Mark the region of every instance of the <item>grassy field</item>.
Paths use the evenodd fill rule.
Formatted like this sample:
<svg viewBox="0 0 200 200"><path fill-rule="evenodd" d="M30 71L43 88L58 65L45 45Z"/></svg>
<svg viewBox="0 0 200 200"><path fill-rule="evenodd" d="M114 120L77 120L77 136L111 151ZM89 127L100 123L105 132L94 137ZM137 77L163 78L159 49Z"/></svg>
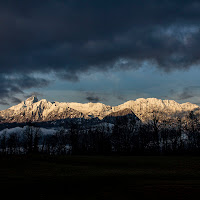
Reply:
<svg viewBox="0 0 200 200"><path fill-rule="evenodd" d="M25 199L113 199L139 199L143 198L154 199L196 199L195 197L200 195L200 157L174 156L175 157L161 156L125 156L121 157L101 156L74 156L52 157L44 157L38 156L30 157L21 156L15 157L0 158L0 195L6 195L8 199L14 198Z"/></svg>

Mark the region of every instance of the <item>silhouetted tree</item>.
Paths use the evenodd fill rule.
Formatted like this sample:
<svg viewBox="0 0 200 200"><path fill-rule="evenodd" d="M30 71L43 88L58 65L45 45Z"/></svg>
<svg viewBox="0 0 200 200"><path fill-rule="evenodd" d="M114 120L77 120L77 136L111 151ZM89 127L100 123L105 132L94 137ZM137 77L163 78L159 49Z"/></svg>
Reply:
<svg viewBox="0 0 200 200"><path fill-rule="evenodd" d="M4 155L6 152L6 144L7 136L6 138L7 133L5 132L1 135L0 140L0 145L1 151Z"/></svg>
<svg viewBox="0 0 200 200"><path fill-rule="evenodd" d="M9 135L6 141L7 146L8 150L8 153L11 154L19 154L20 152L20 139L17 133L13 133Z"/></svg>
<svg viewBox="0 0 200 200"><path fill-rule="evenodd" d="M71 153L72 154L77 154L79 151L79 136L78 125L74 123L71 123L69 133L70 137Z"/></svg>

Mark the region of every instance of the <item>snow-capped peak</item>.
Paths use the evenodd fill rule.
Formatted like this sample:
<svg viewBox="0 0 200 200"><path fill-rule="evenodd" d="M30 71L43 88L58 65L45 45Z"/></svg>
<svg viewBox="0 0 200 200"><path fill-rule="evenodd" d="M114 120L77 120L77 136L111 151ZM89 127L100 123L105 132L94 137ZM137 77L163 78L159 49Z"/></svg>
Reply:
<svg viewBox="0 0 200 200"><path fill-rule="evenodd" d="M88 118L93 117L97 117L100 119L102 119L113 112L117 112L128 108L133 111L133 112L140 120L145 121L151 118L154 112L158 113L158 114L161 119L163 115L166 119L166 117L170 117L178 115L184 115L190 111L196 111L200 112L199 106L189 103L180 104L173 100L164 100L153 98L148 98L146 99L142 98L135 100L131 100L117 106L111 106L100 103L88 103L64 102L60 103L56 101L54 102L50 102L45 99L38 101L37 96L33 96L22 102L21 103L6 110L0 111L0 117L2 120L2 122L19 121L21 122L25 119L29 119L35 121L52 120L57 119L60 117L64 118L65 117L75 118L84 117Z"/></svg>
<svg viewBox="0 0 200 200"><path fill-rule="evenodd" d="M38 100L36 96L34 95L25 100L25 105L27 105L28 106L33 104L34 103L38 102Z"/></svg>

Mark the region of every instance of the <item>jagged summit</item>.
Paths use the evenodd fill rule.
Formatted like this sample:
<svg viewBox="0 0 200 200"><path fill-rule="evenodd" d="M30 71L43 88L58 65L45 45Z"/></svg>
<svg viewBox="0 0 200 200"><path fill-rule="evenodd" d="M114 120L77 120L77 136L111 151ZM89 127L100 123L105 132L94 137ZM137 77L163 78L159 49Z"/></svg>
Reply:
<svg viewBox="0 0 200 200"><path fill-rule="evenodd" d="M32 95L32 96L26 99L25 102L26 105L32 105L34 103L38 102L38 98L34 95Z"/></svg>
<svg viewBox="0 0 200 200"><path fill-rule="evenodd" d="M186 103L180 104L173 100L164 100L153 98L146 98L148 99L140 98L135 100L131 100L117 106L112 106L106 105L102 103L88 103L64 102L50 102L45 99L38 100L36 96L31 96L26 100L15 106L13 106L8 109L0 111L0 123L9 122L23 122L28 120L37 121L41 121L56 120L62 118L97 118L102 119L110 114L122 115L124 113L126 114L132 112L141 120L144 121L151 119L154 113L156 112L160 119L165 118L176 117L177 115L182 116L186 115L190 111L200 112L200 107L194 104L188 102Z"/></svg>

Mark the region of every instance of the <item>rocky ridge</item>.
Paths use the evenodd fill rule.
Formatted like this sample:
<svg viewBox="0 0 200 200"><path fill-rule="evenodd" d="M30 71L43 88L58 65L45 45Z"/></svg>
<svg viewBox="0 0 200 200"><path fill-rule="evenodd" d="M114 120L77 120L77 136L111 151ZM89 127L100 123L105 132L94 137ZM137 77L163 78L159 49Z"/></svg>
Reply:
<svg viewBox="0 0 200 200"><path fill-rule="evenodd" d="M141 98L134 101L132 100L126 102L120 105L116 106L111 106L100 103L87 103L63 102L62 103L56 102L50 102L45 99L39 100L34 95L26 100L15 106L13 106L8 109L0 111L0 122L3 123L19 122L34 121L38 122L43 121L52 121L60 119L71 118L83 118L87 119L96 118L102 119L109 115L114 115L113 113L120 115L127 112L130 113L130 111L137 116L140 120L145 121L152 119L155 115L162 120L163 119L177 117L183 117L191 111L200 112L200 108L197 104L187 103L180 104L173 100L164 100L153 98L146 98L148 99Z"/></svg>

